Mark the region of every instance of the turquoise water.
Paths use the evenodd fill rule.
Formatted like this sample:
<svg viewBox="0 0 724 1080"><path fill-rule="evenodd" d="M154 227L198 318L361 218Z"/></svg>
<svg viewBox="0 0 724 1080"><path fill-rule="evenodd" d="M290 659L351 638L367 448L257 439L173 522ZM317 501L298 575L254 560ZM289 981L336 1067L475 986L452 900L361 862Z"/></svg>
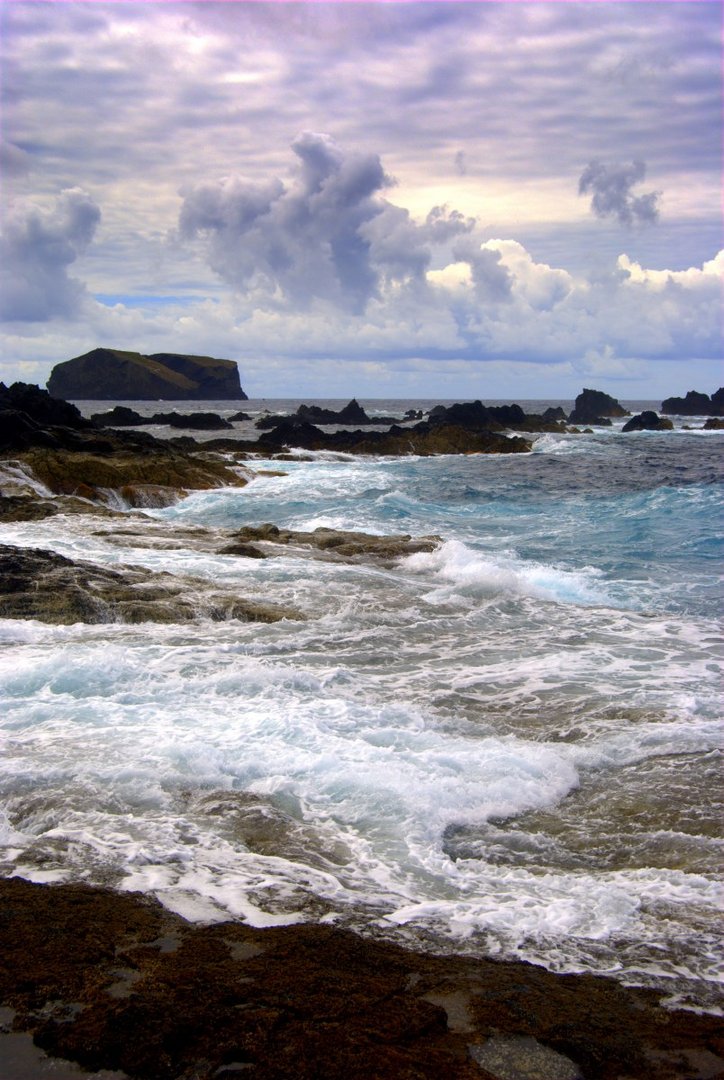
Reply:
<svg viewBox="0 0 724 1080"><path fill-rule="evenodd" d="M252 598L294 604L307 616L302 623L52 627L9 620L1 622L0 699L5 747L0 782L5 851L2 871L45 880L76 878L147 891L192 919L240 918L259 924L321 918L436 949L525 957L555 969L611 972L625 981L665 987L672 1001L713 1008L717 1000L721 784L721 434L685 430L679 419L675 432L622 435L619 425L588 435L542 435L530 455L393 459L301 454L291 462L250 461L257 475L247 487L196 493L172 507L122 522L72 518L1 526L2 542L37 545L116 567L129 563L191 576L190 590L224 586ZM215 554L231 529L268 522L305 531L319 526L440 536L437 549L385 566L319 560L292 548L264 561ZM384 403L379 412L403 411L415 403Z"/></svg>

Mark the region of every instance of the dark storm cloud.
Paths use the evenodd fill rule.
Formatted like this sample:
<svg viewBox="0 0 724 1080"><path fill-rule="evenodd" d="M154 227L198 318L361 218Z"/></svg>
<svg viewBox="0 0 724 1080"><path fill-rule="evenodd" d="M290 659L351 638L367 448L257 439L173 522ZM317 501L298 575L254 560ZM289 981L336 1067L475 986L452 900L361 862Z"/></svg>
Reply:
<svg viewBox="0 0 724 1080"><path fill-rule="evenodd" d="M57 316L69 318L77 313L85 294L84 285L68 275L68 268L90 244L101 216L99 209L91 197L80 189L72 189L63 192L51 210L34 207L16 209L7 216L0 242L0 318L7 321L28 322L44 321Z"/></svg>
<svg viewBox="0 0 724 1080"><path fill-rule="evenodd" d="M642 161L635 161L629 164L608 165L600 161L595 160L590 162L579 179L579 194L592 194L591 209L596 216L602 218L611 217L617 219L622 225L629 226L638 223L655 223L659 216L657 191L639 195L633 194L632 188L645 179L646 167Z"/></svg>
<svg viewBox="0 0 724 1080"><path fill-rule="evenodd" d="M276 178L258 185L238 178L197 185L186 192L179 219L179 235L188 240L204 235L209 241L209 262L215 271L241 291L263 293L301 307L320 300L359 314L373 297L378 297L381 282L421 279L430 264L431 249L473 229L475 221L447 207L434 207L422 224L416 223L405 209L390 204L381 194L393 184L376 154L345 153L328 135L304 132L291 144L298 166L289 187Z"/></svg>
<svg viewBox="0 0 724 1080"><path fill-rule="evenodd" d="M287 188L279 179L254 185L237 178L198 186L186 192L178 224L181 236L188 239L204 234L210 238L210 263L214 270L240 290L258 289L269 294L281 293L285 300L302 307L319 298L356 312L363 310L370 297L376 293L378 276L370 260L370 241L364 237L363 227L384 210L378 193L390 184L376 155L353 154L345 156L328 136L305 132L291 144L298 161L294 182Z"/></svg>

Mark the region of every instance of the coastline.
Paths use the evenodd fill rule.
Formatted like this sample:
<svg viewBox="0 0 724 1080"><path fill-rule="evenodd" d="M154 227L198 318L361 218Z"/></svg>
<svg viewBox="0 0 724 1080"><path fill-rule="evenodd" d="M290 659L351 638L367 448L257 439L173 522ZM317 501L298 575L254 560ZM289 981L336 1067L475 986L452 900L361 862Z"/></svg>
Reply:
<svg viewBox="0 0 724 1080"><path fill-rule="evenodd" d="M655 992L628 988L600 975L557 975L524 962L433 956L328 926L305 924L258 929L236 923L190 924L146 896L77 885L45 885L9 877L0 881L0 918L4 945L0 957L0 1002L14 1011L12 1030L32 1033L37 1044L50 1054L79 1062L85 1070L116 1070L140 1080L208 1080L240 1076L309 1080L345 1078L491 1080L512 1076L583 1080L711 1080L724 1074L724 1026L720 1017L665 1010Z"/></svg>
<svg viewBox="0 0 724 1080"><path fill-rule="evenodd" d="M80 885L42 885L8 877L0 882L0 910L6 922L0 959L0 1061L3 1056L3 1026L32 1033L46 1050L92 1069L115 1069L112 1080L202 1080L247 1074L259 1077L449 1077L508 1078L702 1080L724 1076L724 1035L719 1018L665 1008L658 992L628 988L612 978L594 975L557 975L526 962L436 956L338 928L330 915L315 925L305 923L260 930L236 923L190 924L145 896ZM18 524L48 518L43 538L52 532L53 515L88 522L96 543L114 545L115 519L125 522L118 535L139 554L168 543L167 524L134 511L181 502L190 491L242 487L254 478L286 476L284 471L254 470L242 454L210 455L199 442L185 449L143 434L88 429L75 417L76 429L44 423L19 429L21 438L41 445L4 453L9 463L60 460L62 473L44 491L23 471L17 495L4 494L6 521ZM223 581L213 579L213 594L200 605L201 578L190 607L167 565L160 579L141 565L97 566L12 544L8 556L44 562L38 569L51 607L72 595L79 606L57 619L41 614L38 581L23 593L17 572L6 600L20 603L23 618L68 622L171 623L232 619L259 624L302 618L296 608L226 601ZM240 560L228 587L248 586L260 561L287 550L331 568L405 554L405 549L386 549L391 541L409 543L410 536L378 536L327 529L291 530L272 525L234 527L190 524L186 535L177 521L173 540L187 551ZM41 1074L30 1065L9 1080L36 1080ZM42 445L47 437L70 444L56 448ZM125 509L112 509L117 491Z"/></svg>

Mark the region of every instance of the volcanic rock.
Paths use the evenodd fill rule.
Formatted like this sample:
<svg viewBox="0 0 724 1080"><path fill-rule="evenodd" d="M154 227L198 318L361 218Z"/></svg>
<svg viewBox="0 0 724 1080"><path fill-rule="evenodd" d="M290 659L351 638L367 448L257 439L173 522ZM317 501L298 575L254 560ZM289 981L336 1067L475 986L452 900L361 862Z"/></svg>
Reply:
<svg viewBox="0 0 724 1080"><path fill-rule="evenodd" d="M671 397L664 400L661 406L662 413L669 414L691 416L724 416L724 388L719 388L712 396L692 390L688 391L685 397Z"/></svg>
<svg viewBox="0 0 724 1080"><path fill-rule="evenodd" d="M215 413L204 412L181 414L174 411L168 413L155 413L150 422L154 424L167 424L173 427L201 430L216 430L231 429L233 425Z"/></svg>
<svg viewBox="0 0 724 1080"><path fill-rule="evenodd" d="M276 415L268 414L261 417L256 421L255 426L260 430L269 430L277 427L282 424L301 425L305 424L316 425L343 425L347 424L384 426L401 422L399 418L391 417L378 417L370 418L356 400L352 399L343 409L337 411L314 405L301 404L293 415ZM413 418L408 415L405 419Z"/></svg>
<svg viewBox="0 0 724 1080"><path fill-rule="evenodd" d="M238 369L235 361L202 356L168 353L159 353L148 356L139 353L105 348L97 348L87 353L55 366L48 381L48 389L52 397L81 400L246 400L247 396L240 386Z"/></svg>
<svg viewBox="0 0 724 1080"><path fill-rule="evenodd" d="M531 443L519 437L509 438L486 429L476 430L442 422L421 422L409 428L393 425L387 432L373 431L341 431L326 433L313 425L297 421L291 423L288 417L285 422L260 436L258 445L266 447L292 447L310 450L330 450L354 454L407 455L429 456L441 454L512 453L530 451Z"/></svg>
<svg viewBox="0 0 724 1080"><path fill-rule="evenodd" d="M210 589L206 583L181 579L168 574L155 574L140 567L126 567L123 572L107 569L88 562L75 561L49 551L0 545L0 618L35 619L56 624L121 622L126 623L154 622L159 623L189 622L202 616L217 621L231 619L270 623L286 618L301 619L301 614L294 609L245 601L233 593Z"/></svg>
<svg viewBox="0 0 724 1080"><path fill-rule="evenodd" d="M136 1080L226 1080L246 1074L262 1080L496 1080L503 1076L582 1076L589 1080L701 1080L722 1075L722 1019L661 1008L656 994L622 986L609 979L583 975L557 975L526 963L420 954L381 940L366 939L332 925L298 925L258 929L237 923L191 925L147 897L69 884L45 886L15 878L0 880L0 1002L14 1012L14 1030L33 1032L37 1046L89 1069L118 1069ZM529 1071L530 1062L540 1063L544 1046L559 1072ZM521 1066L515 1073L498 1071L502 1048Z"/></svg>
<svg viewBox="0 0 724 1080"><path fill-rule="evenodd" d="M257 526L247 526L233 533L233 542L221 549L220 553L259 557L266 557L266 550L256 545L299 546L312 549L334 559L356 560L370 558L389 562L401 557L420 552L431 552L441 544L441 538L437 536L412 537L408 534L386 535L375 535L362 532L339 530L320 527L311 532L284 529L270 523Z"/></svg>
<svg viewBox="0 0 724 1080"><path fill-rule="evenodd" d="M627 432L647 430L658 431L670 430L673 429L673 422L667 418L661 417L654 411L647 410L639 414L634 416L623 426L622 431Z"/></svg>
<svg viewBox="0 0 724 1080"><path fill-rule="evenodd" d="M151 424L153 421L149 418L144 417L133 409L125 406L116 406L111 410L100 413L93 413L90 418L93 423L106 427L129 426L138 426Z"/></svg>
<svg viewBox="0 0 724 1080"><path fill-rule="evenodd" d="M579 424L610 425L610 417L617 418L629 415L616 399L601 391L585 389L576 398L574 408L568 418L570 423Z"/></svg>
<svg viewBox="0 0 724 1080"><path fill-rule="evenodd" d="M34 476L54 494L78 495L84 498L108 503L109 492L141 486L158 490L160 502L142 501L136 505L167 505L192 490L202 490L225 486L245 486L247 479L221 462L186 454L153 442L145 451L142 445L134 443L127 447L116 445L104 453L85 451L80 448L71 451L51 448L34 448L18 456L31 470Z"/></svg>

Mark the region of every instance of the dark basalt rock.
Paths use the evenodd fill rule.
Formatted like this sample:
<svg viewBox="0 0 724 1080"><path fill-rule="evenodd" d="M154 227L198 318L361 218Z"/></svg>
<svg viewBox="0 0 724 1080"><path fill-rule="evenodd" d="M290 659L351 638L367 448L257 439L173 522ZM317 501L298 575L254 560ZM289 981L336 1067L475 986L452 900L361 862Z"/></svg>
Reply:
<svg viewBox="0 0 724 1080"><path fill-rule="evenodd" d="M142 416L134 410L125 406L117 406L107 412L91 414L91 420L102 427L166 425L174 427L202 430L227 430L232 428L232 424L213 412L180 413L176 411L156 413L149 417ZM244 417L243 413L238 415Z"/></svg>
<svg viewBox="0 0 724 1080"><path fill-rule="evenodd" d="M57 399L36 385L17 382L8 387L0 382L0 414L12 409L24 413L39 426L61 426L79 430L89 429L94 426L92 422L84 418L76 406L67 401Z"/></svg>
<svg viewBox="0 0 724 1080"><path fill-rule="evenodd" d="M658 414L647 409L640 414L634 416L623 426L622 431L627 432L647 430L658 431L673 430L673 422L666 418L657 416Z"/></svg>
<svg viewBox="0 0 724 1080"><path fill-rule="evenodd" d="M570 423L579 424L610 425L610 418L618 418L630 415L616 399L601 391L585 389L576 398L574 408L568 418Z"/></svg>
<svg viewBox="0 0 724 1080"><path fill-rule="evenodd" d="M240 385L237 365L234 361L203 356L169 353L156 353L148 356L135 352L103 348L97 348L87 353L55 366L48 381L48 390L53 397L79 400L246 400L247 396Z"/></svg>
<svg viewBox="0 0 724 1080"><path fill-rule="evenodd" d="M314 405L301 404L293 415L265 415L256 420L255 427L261 430L271 430L283 424L301 425L305 424L318 425L341 425L346 424L383 426L402 422L399 418L389 417L380 417L370 418L356 400L352 399L343 409L337 411ZM409 410L409 414L415 411ZM409 415L404 419L410 419Z"/></svg>
<svg viewBox="0 0 724 1080"><path fill-rule="evenodd" d="M704 430L724 430L724 418L718 417L711 417L704 423Z"/></svg>
<svg viewBox="0 0 724 1080"><path fill-rule="evenodd" d="M55 400L45 391L36 386L17 382L8 387L0 382L0 452L16 450L38 445L49 446L61 446L66 441L77 442L80 433L86 437L95 427L91 421L84 419L77 408L68 402Z"/></svg>
<svg viewBox="0 0 724 1080"><path fill-rule="evenodd" d="M134 410L125 406L115 406L113 409L105 412L91 414L91 420L100 426L107 427L134 426L146 425L153 423L150 419L142 416Z"/></svg>
<svg viewBox="0 0 724 1080"><path fill-rule="evenodd" d="M664 400L661 406L661 413L690 416L724 416L724 388L719 388L712 396L692 390L688 391L685 397L671 397Z"/></svg>
<svg viewBox="0 0 724 1080"><path fill-rule="evenodd" d="M169 413L156 413L149 422L155 424L167 424L173 427L200 430L225 430L232 429L233 425L215 413L205 412L181 414L173 411Z"/></svg>
<svg viewBox="0 0 724 1080"><path fill-rule="evenodd" d="M156 574L138 567L128 567L122 572L111 570L86 562L74 561L49 551L0 545L0 618L35 619L56 624L121 622L126 623L154 622L159 623L188 622L203 616L218 621L232 618L268 623L287 618L303 618L298 611L278 606L244 601L232 593L211 590L201 581L187 581L165 574Z"/></svg>
<svg viewBox="0 0 724 1080"><path fill-rule="evenodd" d="M547 1058L589 1080L701 1080L721 1076L723 1043L721 1018L663 1009L656 995L588 975L557 975L526 963L416 953L382 940L366 939L332 925L299 925L258 929L237 923L191 925L147 897L70 884L47 886L13 878L0 881L0 1001L15 1012L14 1029L32 1031L37 1046L92 1070L117 1069L136 1080L226 1080L247 1074L258 1080L489 1080L502 1076L481 1066L504 1040L522 1067L513 1076L561 1076L526 1068L525 1051L537 1043L556 1052Z"/></svg>
<svg viewBox="0 0 724 1080"><path fill-rule="evenodd" d="M526 452L531 449L531 443L519 437L509 438L486 429L476 430L442 422L421 422L409 428L393 425L387 432L342 431L327 434L313 425L298 421L292 422L287 421L259 437L259 447L292 447L310 450L328 450L364 455L413 455L428 456L442 454L507 453Z"/></svg>

